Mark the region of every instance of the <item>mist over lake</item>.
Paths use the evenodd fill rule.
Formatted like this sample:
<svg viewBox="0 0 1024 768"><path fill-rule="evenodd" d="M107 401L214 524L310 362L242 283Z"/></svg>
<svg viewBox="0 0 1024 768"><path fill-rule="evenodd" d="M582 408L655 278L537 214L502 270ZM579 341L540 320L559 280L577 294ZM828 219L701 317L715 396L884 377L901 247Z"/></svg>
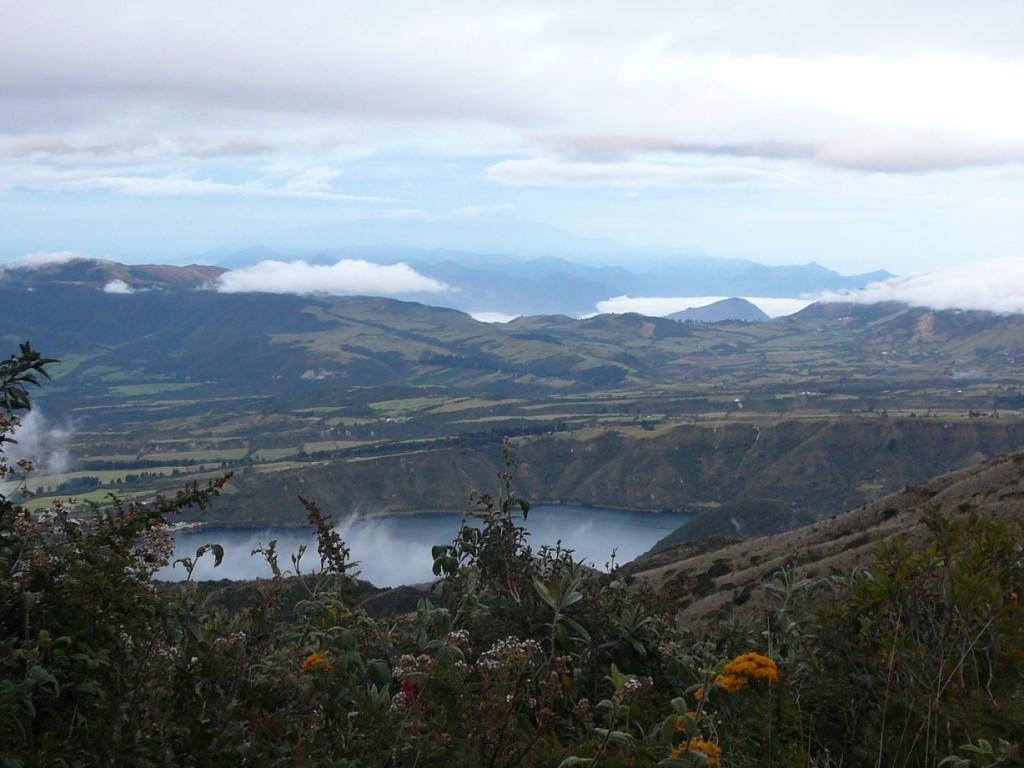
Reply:
<svg viewBox="0 0 1024 768"><path fill-rule="evenodd" d="M618 564L632 560L689 519L690 514L675 512L640 512L557 505L538 505L531 509L526 525L530 533L529 542L535 551L545 544L553 546L558 542L575 552L576 557L603 568L615 549ZM352 560L357 561L360 578L381 587L420 583L433 579L431 549L434 545L450 543L458 531L462 517L460 513L432 513L407 515L386 515L350 518L340 523L336 529L350 548ZM291 555L303 544L308 548L300 563L303 572L309 572L320 565L315 542L308 528L204 528L177 532L174 558L194 557L196 549L207 543L221 544L225 550L224 562L214 569L212 556L206 555L199 561L194 574L195 579L249 579L271 577L270 567L260 555L250 556L251 551L277 539L278 560L282 571L292 571ZM161 570L156 578L175 581L186 577L181 564Z"/></svg>

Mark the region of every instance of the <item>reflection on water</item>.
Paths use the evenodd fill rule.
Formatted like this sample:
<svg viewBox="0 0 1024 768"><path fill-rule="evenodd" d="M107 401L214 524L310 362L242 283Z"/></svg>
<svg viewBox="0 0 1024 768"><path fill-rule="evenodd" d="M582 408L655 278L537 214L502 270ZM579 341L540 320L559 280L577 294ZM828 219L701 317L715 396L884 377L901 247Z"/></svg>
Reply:
<svg viewBox="0 0 1024 768"><path fill-rule="evenodd" d="M336 528L351 550L352 559L359 562L360 578L382 587L426 582L432 578L431 546L450 543L458 531L462 515L455 513L424 513L404 516L392 515L350 518ZM614 548L619 564L632 560L689 519L689 514L667 512L633 512L566 506L537 506L532 508L526 526L530 533L529 542L534 549L561 541L563 547L573 549L577 557L603 568ZM304 543L308 549L301 562L303 572L308 572L319 564L315 543L308 529L279 528L225 529L205 528L177 533L174 558L193 557L197 548L207 543L221 544L225 550L224 562L215 570L209 554L200 560L194 575L196 579L250 579L271 576L270 568L260 555L250 556L252 550L276 540L281 570L292 570L290 557ZM179 565L159 572L158 579L180 580L186 575Z"/></svg>

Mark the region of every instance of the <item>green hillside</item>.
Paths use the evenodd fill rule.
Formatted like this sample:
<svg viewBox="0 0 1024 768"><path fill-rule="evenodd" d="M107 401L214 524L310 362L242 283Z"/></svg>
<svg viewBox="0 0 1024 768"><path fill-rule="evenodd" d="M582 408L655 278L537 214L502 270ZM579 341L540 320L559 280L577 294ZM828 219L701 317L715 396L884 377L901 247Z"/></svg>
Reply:
<svg viewBox="0 0 1024 768"><path fill-rule="evenodd" d="M706 511L691 524L691 534L743 529L759 533L827 515L932 476L1024 446L1018 426L1024 395L1022 318L973 313L935 312L892 305L814 305L796 316L769 323L686 323L637 315L526 317L507 324L484 324L454 310L371 297L305 297L163 289L121 294L103 292L84 279L0 285L0 327L10 346L25 338L61 361L39 403L50 424L69 426L70 467L40 470L30 481L38 506L57 496L98 499L111 490L143 497L173 488L183 477L212 477L233 470L226 500L211 516L230 523L288 522L298 489L305 488L343 514L355 509L413 510L462 507L469 488L484 486L494 475L493 450L507 434L521 444L524 484L538 498L596 505Z"/></svg>

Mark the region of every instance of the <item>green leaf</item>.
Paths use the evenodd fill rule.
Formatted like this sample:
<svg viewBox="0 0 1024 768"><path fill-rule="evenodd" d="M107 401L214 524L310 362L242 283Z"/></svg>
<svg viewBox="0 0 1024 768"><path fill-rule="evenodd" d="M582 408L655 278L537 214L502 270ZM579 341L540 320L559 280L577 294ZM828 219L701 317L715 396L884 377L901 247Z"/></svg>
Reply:
<svg viewBox="0 0 1024 768"><path fill-rule="evenodd" d="M623 747L628 747L632 745L633 739L632 735L618 730L609 732L608 737L609 743Z"/></svg>
<svg viewBox="0 0 1024 768"><path fill-rule="evenodd" d="M663 722L659 730L660 743L668 745L673 743L675 739L675 729L678 716L674 715L669 715Z"/></svg>
<svg viewBox="0 0 1024 768"><path fill-rule="evenodd" d="M569 617L567 615L561 619L576 633L578 639L588 644L591 642L591 635L580 623Z"/></svg>
<svg viewBox="0 0 1024 768"><path fill-rule="evenodd" d="M549 581L543 581L537 578L533 578L533 585L538 594L545 603L555 611L559 611L559 602L558 597L555 592L555 585Z"/></svg>
<svg viewBox="0 0 1024 768"><path fill-rule="evenodd" d="M522 512L524 522L527 518L531 507L530 502L525 499L518 498L514 500L519 506Z"/></svg>
<svg viewBox="0 0 1024 768"><path fill-rule="evenodd" d="M619 671L616 665L612 662L609 678L617 692L621 691L626 682L635 679L636 675L625 674Z"/></svg>
<svg viewBox="0 0 1024 768"><path fill-rule="evenodd" d="M223 561L224 553L223 545L209 543L201 546L196 551L196 555L195 560L197 561L208 552L212 552L215 558L214 567L219 567Z"/></svg>

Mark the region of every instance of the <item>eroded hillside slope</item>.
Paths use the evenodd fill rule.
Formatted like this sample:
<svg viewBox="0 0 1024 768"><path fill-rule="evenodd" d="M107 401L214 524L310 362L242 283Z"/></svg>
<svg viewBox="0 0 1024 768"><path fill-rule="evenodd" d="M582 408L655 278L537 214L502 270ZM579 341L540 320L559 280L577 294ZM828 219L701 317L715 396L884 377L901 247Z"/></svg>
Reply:
<svg viewBox="0 0 1024 768"><path fill-rule="evenodd" d="M768 599L764 586L778 570L792 566L794 579L815 578L848 571L869 561L879 543L898 535L921 536L926 511L951 516L970 514L1005 516L1024 515L1024 453L1015 453L929 480L835 517L799 529L761 538L740 540L717 538L684 542L643 556L627 566L625 571L675 600L682 625L697 626L736 616L756 617L775 606Z"/></svg>

